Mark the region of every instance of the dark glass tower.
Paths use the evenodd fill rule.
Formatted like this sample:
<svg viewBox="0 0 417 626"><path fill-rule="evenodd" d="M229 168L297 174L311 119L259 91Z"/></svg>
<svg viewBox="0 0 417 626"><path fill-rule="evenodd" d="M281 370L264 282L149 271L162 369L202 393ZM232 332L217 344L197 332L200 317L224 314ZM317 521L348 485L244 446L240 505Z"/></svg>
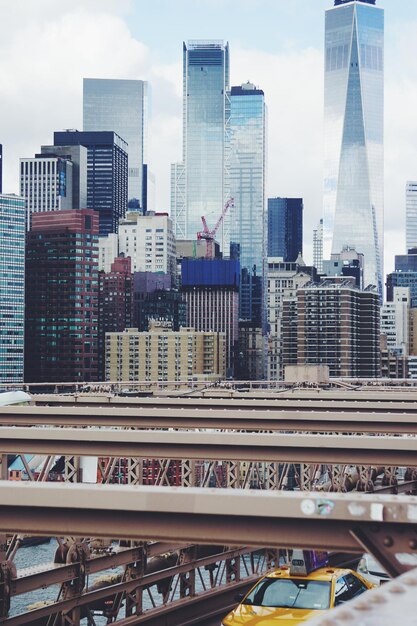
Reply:
<svg viewBox="0 0 417 626"><path fill-rule="evenodd" d="M119 220L125 216L127 209L128 187L128 166L127 143L113 131L93 132L66 131L54 133L54 146L62 146L81 145L87 147L87 207L94 209L99 212L99 235L105 235L118 232Z"/></svg>
<svg viewBox="0 0 417 626"><path fill-rule="evenodd" d="M25 337L25 382L80 382L97 380L98 312L98 213L89 209L34 213L32 217L31 229L27 238L26 265L26 314Z"/></svg>
<svg viewBox="0 0 417 626"><path fill-rule="evenodd" d="M284 262L295 262L300 254L303 252L303 199L299 198L268 198L268 257L281 257Z"/></svg>

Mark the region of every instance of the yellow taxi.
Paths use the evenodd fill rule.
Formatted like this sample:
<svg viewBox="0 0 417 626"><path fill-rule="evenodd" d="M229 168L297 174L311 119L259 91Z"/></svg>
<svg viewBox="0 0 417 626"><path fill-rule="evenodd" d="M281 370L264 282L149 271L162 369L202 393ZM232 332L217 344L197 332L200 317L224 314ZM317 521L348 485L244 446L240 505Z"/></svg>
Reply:
<svg viewBox="0 0 417 626"><path fill-rule="evenodd" d="M238 607L223 619L221 626L294 626L302 623L314 617L359 595L375 586L363 578L356 572L349 569L344 569L328 567L315 567L313 559L313 568L308 566L308 559L297 554L297 558L292 561L295 565L282 566L277 570L267 574L240 600Z"/></svg>

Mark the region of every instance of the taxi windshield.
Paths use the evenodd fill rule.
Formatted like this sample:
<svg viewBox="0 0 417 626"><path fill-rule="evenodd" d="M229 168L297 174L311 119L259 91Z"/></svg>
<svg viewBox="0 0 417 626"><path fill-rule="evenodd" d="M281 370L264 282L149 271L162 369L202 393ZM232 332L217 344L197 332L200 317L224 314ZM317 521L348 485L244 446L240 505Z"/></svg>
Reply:
<svg viewBox="0 0 417 626"><path fill-rule="evenodd" d="M287 579L265 578L252 590L243 603L256 606L290 608L317 610L324 610L330 608L330 596L331 586L330 582L302 579Z"/></svg>

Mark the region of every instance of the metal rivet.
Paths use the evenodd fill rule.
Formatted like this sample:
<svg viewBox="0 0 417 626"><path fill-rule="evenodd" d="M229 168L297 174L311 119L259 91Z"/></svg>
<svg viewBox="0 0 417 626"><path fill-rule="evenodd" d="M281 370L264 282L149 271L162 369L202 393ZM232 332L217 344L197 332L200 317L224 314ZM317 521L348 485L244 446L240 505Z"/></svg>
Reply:
<svg viewBox="0 0 417 626"><path fill-rule="evenodd" d="M402 586L399 584L393 584L389 586L389 589L386 589L391 593L398 594L402 594L406 592L406 589Z"/></svg>
<svg viewBox="0 0 417 626"><path fill-rule="evenodd" d="M383 542L385 547L392 547L394 544L392 537L387 536L389 537L385 537Z"/></svg>

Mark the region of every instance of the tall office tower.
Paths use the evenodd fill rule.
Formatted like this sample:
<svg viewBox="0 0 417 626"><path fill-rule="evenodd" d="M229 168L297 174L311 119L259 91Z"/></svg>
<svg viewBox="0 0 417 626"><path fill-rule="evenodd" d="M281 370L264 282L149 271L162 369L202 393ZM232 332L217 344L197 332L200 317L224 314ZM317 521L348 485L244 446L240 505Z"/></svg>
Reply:
<svg viewBox="0 0 417 626"><path fill-rule="evenodd" d="M229 46L222 41L190 41L183 45L183 156L182 163L172 165L171 173L171 212L176 239L195 239L197 232L202 230L201 216L206 216L210 226L215 224L229 195L228 179L229 159L229 146L228 131L230 114L229 85ZM229 219L226 215L222 228L222 242L223 250L228 250L229 234L228 229Z"/></svg>
<svg viewBox="0 0 417 626"><path fill-rule="evenodd" d="M33 158L20 158L20 195L26 199L27 211L27 224L29 230L31 216L35 213L47 211L67 210L73 208L72 180L73 164L70 160L56 156L42 155L38 154Z"/></svg>
<svg viewBox="0 0 417 626"><path fill-rule="evenodd" d="M152 207L147 207L147 162L149 91L148 81L136 80L104 79L83 78L83 131L114 131L128 143L128 200L132 209L140 209L144 212Z"/></svg>
<svg viewBox="0 0 417 626"><path fill-rule="evenodd" d="M0 194L2 194L2 186L3 174L2 176L3 168L3 147L1 143L0 146Z"/></svg>
<svg viewBox="0 0 417 626"><path fill-rule="evenodd" d="M282 258L284 262L294 263L303 251L303 200L300 198L268 198L268 257Z"/></svg>
<svg viewBox="0 0 417 626"><path fill-rule="evenodd" d="M181 281L181 289L185 295L188 313L187 317L189 325L199 331L214 331L226 334L226 353L227 375L232 377L235 364L235 354L237 346L238 334L239 306L239 290L240 268L238 261L231 259L190 259L184 258L181 265L182 274Z"/></svg>
<svg viewBox="0 0 417 626"><path fill-rule="evenodd" d="M25 300L25 245L26 223L26 203L24 198L13 195L0 195L0 246L1 250L0 263L0 385L7 383L22 383L24 379L24 322Z"/></svg>
<svg viewBox="0 0 417 626"><path fill-rule="evenodd" d="M132 327L133 309L133 278L131 270L131 261L130 257L121 256L114 259L109 272L104 272L100 271L98 275L98 302L99 306L98 327L99 342L98 347L99 376L100 380L105 380L105 336L107 332L120 332L128 328Z"/></svg>
<svg viewBox="0 0 417 626"><path fill-rule="evenodd" d="M311 283L300 288L294 298L284 299L282 324L284 369L286 365L328 365L331 377L376 378L380 377L381 367L380 340L380 311L379 294L371 288L362 291L356 288L354 278L328 278L317 284Z"/></svg>
<svg viewBox="0 0 417 626"><path fill-rule="evenodd" d="M168 214L151 212L145 215L132 211L127 214L125 219L120 221L119 232L119 252L132 258L132 272L157 272L171 274L172 284L175 284L176 272L176 249L172 221Z"/></svg>
<svg viewBox="0 0 417 626"><path fill-rule="evenodd" d="M99 212L99 231L100 235L118 232L119 220L125 216L127 209L128 168L127 143L113 131L93 132L81 132L73 130L54 133L54 146L83 146L87 148L87 207Z"/></svg>
<svg viewBox="0 0 417 626"><path fill-rule="evenodd" d="M320 219L319 223L316 229L313 230L313 264L316 269L320 275L323 271L323 219Z"/></svg>
<svg viewBox="0 0 417 626"><path fill-rule="evenodd" d="M326 11L325 61L325 132L324 189L324 258L329 259L331 254L340 252L345 245L352 246L365 257L365 284L376 285L381 297L383 281L384 191L384 10L375 6L376 0L335 0L335 6Z"/></svg>
<svg viewBox="0 0 417 626"><path fill-rule="evenodd" d="M265 205L266 171L266 109L264 92L249 82L240 86L232 86L230 94L230 194L235 204L229 209L230 233L230 241L239 245L241 268L243 272L240 295L240 317L262 324L263 311L258 312L259 306L253 298L255 275L261 283L261 299L264 275L264 260L266 256L266 209Z"/></svg>
<svg viewBox="0 0 417 626"><path fill-rule="evenodd" d="M25 339L25 382L80 382L97 380L98 314L98 239L99 219L98 212L88 209L33 214L31 228L27 238L26 265L26 316Z"/></svg>
<svg viewBox="0 0 417 626"><path fill-rule="evenodd" d="M41 146L41 154L44 158L47 155L62 158L72 162L72 208L76 209L87 208L87 148L78 144L77 146Z"/></svg>
<svg viewBox="0 0 417 626"><path fill-rule="evenodd" d="M406 250L417 247L417 181L408 181L406 185Z"/></svg>

